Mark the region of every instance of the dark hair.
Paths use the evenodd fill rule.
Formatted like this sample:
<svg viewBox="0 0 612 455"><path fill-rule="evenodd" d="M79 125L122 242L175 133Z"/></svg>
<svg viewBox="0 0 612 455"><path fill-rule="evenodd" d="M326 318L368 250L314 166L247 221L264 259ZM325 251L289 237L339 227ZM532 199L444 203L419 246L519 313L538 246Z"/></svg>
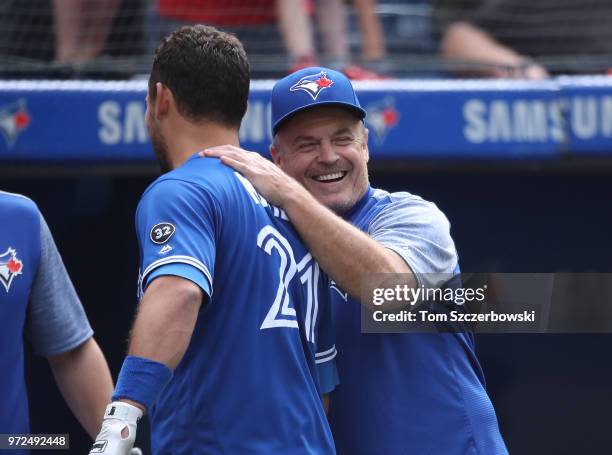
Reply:
<svg viewBox="0 0 612 455"><path fill-rule="evenodd" d="M160 82L167 86L173 94L180 114L194 121L207 120L238 128L246 111L250 80L247 56L241 42L234 36L209 26L195 25L181 27L165 38L156 51L149 80L149 98L153 100L156 95L155 84Z"/></svg>

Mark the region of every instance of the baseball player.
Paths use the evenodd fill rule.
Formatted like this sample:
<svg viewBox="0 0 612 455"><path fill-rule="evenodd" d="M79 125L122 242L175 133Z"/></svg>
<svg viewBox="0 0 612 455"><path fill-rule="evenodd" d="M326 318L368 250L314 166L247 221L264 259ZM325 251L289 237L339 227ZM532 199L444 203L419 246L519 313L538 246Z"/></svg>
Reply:
<svg viewBox="0 0 612 455"><path fill-rule="evenodd" d="M132 446L138 419L146 412L151 420L153 454L332 454L336 451L320 397L338 383L333 362L336 352L328 322L331 316L324 279L319 269L288 222L286 214L263 199L246 179L215 159L198 159L197 151L220 144L238 145L238 129L246 108L249 86L249 67L243 47L235 37L206 26L182 27L165 39L156 52L149 82L146 122L155 151L163 169L169 171L156 180L143 194L136 213L136 226L141 255L140 290L142 295L128 350L100 433L89 453L124 454Z"/></svg>
<svg viewBox="0 0 612 455"><path fill-rule="evenodd" d="M0 388L3 392L3 403L0 407L0 434L25 434L30 433L27 392L24 377L24 351L23 334L31 342L36 353L47 357L59 388L75 416L90 435L94 438L101 423L101 415L112 393L113 385L108 365L93 336L93 332L44 219L35 203L24 196L0 191L0 218L4 220L0 242L0 369Z"/></svg>
<svg viewBox="0 0 612 455"><path fill-rule="evenodd" d="M276 83L272 92L272 120L274 141L270 149L275 165L258 154L246 152L235 147L224 147L206 151L203 155L220 157L224 163L241 172L268 201L283 208L322 268L333 280L328 291L332 301L338 348L338 369L341 383L331 396L329 416L338 453L350 455L386 454L495 455L507 453L492 404L486 392L483 374L476 355L473 336L469 333L417 334L362 334L360 328L360 293L363 279L378 273L402 273L409 277L413 286L436 286L435 280L442 274L453 275L458 271L457 255L446 217L434 204L410 193L391 193L369 186L367 163L369 158L368 133L363 122L366 113L361 107L350 81L342 74L325 68L315 67L297 71Z"/></svg>

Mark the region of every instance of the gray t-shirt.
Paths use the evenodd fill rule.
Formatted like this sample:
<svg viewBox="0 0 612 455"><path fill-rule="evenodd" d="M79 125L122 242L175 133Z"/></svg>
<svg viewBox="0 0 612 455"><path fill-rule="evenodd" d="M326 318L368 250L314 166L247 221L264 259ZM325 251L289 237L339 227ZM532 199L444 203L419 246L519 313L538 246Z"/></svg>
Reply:
<svg viewBox="0 0 612 455"><path fill-rule="evenodd" d="M382 245L394 251L404 259L416 276L418 284L428 287L434 287L449 279L451 274L458 272L458 260L455 246L450 234L450 223L444 214L439 210L435 204L424 200L420 197L406 192L391 193L378 189L374 189L372 196L377 202L367 225L367 233Z"/></svg>
<svg viewBox="0 0 612 455"><path fill-rule="evenodd" d="M49 356L64 353L78 346L88 339L93 335L93 331L89 323L84 310L66 270L49 229L41 214L40 219L40 230L41 252L39 265L32 287L28 306L25 333L38 355Z"/></svg>

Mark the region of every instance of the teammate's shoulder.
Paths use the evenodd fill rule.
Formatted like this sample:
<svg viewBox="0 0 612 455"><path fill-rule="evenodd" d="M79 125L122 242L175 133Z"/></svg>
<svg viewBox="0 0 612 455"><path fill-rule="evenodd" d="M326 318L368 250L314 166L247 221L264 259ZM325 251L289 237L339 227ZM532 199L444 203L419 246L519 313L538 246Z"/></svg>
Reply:
<svg viewBox="0 0 612 455"><path fill-rule="evenodd" d="M0 190L0 205L3 207L10 207L15 210L21 210L31 212L39 213L39 209L34 201L26 196L20 194L7 192Z"/></svg>
<svg viewBox="0 0 612 455"><path fill-rule="evenodd" d="M176 182L183 182L183 184L190 184L204 188L212 189L222 187L234 181L234 170L223 164L216 158L203 158L195 155L190 158L181 166L159 177L154 183L159 183L169 181L174 181L176 186L181 184Z"/></svg>
<svg viewBox="0 0 612 455"><path fill-rule="evenodd" d="M18 229L39 229L42 217L41 213L36 203L28 197L19 194L0 191L0 217L6 222L10 222L13 227L18 226Z"/></svg>
<svg viewBox="0 0 612 455"><path fill-rule="evenodd" d="M180 175L171 175L170 172L159 177L149 185L141 195L137 211L144 207L150 208L153 207L159 207L165 205L174 205L179 201L187 201L194 197L199 196L202 192L198 185L193 182L181 178Z"/></svg>
<svg viewBox="0 0 612 455"><path fill-rule="evenodd" d="M206 157L200 157L197 155L192 155L183 165L167 174L170 175L179 176L184 179L200 183L210 181L215 181L225 179L233 175L233 170L222 163L218 158Z"/></svg>
<svg viewBox="0 0 612 455"><path fill-rule="evenodd" d="M217 201L225 201L225 193L230 193L234 190L236 179L232 169L222 164L218 159L206 158L200 158L194 155L183 165L160 176L148 186L141 196L139 207L146 205L147 207L173 203L179 201L201 200L202 196Z"/></svg>
<svg viewBox="0 0 612 455"><path fill-rule="evenodd" d="M148 186L143 195L155 188L166 187L179 186L187 184L192 184L196 185L201 184L213 175L222 172L219 166L212 166L208 159L202 159L192 156L182 165L159 176Z"/></svg>

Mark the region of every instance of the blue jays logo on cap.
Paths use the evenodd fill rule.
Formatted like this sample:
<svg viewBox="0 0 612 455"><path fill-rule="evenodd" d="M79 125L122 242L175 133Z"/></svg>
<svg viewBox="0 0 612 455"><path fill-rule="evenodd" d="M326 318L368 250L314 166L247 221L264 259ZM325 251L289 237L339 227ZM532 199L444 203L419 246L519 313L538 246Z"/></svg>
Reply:
<svg viewBox="0 0 612 455"><path fill-rule="evenodd" d="M297 83L290 87L290 91L297 91L301 90L307 92L311 96L313 100L316 100L320 92L332 86L334 81L327 77L327 72L322 71L316 74L306 76L300 79Z"/></svg>
<svg viewBox="0 0 612 455"><path fill-rule="evenodd" d="M283 122L302 111L320 106L336 106L348 109L360 119L364 119L366 112L360 105L350 80L342 73L329 68L319 67L309 67L297 71L279 80L272 89L271 106L272 132L276 134ZM309 96L300 95L296 92L306 92Z"/></svg>

